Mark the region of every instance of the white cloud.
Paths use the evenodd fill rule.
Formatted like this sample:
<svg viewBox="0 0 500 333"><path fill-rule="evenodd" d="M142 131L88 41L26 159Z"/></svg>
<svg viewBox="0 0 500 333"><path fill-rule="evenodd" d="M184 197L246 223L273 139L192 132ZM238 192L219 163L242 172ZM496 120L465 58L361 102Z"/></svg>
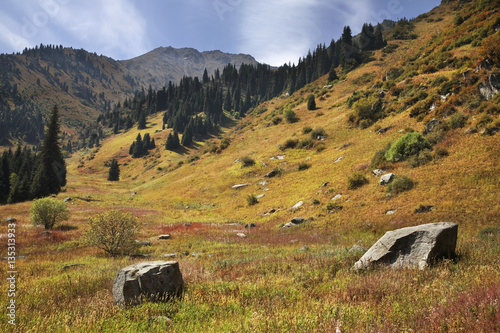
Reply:
<svg viewBox="0 0 500 333"><path fill-rule="evenodd" d="M146 29L147 23L145 19L134 5L128 0L112 0L102 1L92 0L94 1L76 2L69 2L65 5L61 7L60 14L55 17L59 28L65 30L87 47L100 50L103 54L117 58L126 58L136 56L148 51L147 33Z"/></svg>
<svg viewBox="0 0 500 333"><path fill-rule="evenodd" d="M358 1L352 1L338 0L329 2L316 0L255 0L253 1L244 1L238 13L241 17L238 24L239 38L239 52L249 53L255 56L258 61L274 65L279 65L290 62L297 62L300 57L304 57L309 49L314 49L318 43L328 43L331 38L339 38L343 25L350 25L354 32L361 28L363 22L370 21L370 1L366 0ZM326 26L331 29L325 33L321 28ZM338 35L333 29L334 25L339 31ZM328 35L325 40L323 35Z"/></svg>

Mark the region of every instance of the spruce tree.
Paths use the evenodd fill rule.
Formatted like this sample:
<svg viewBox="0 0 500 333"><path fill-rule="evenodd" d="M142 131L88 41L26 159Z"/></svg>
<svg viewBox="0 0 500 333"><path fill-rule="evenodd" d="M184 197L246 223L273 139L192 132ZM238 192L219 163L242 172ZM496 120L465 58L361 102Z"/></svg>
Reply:
<svg viewBox="0 0 500 333"><path fill-rule="evenodd" d="M116 159L112 159L111 164L109 169L108 180L109 181L119 181L119 179L120 171L118 162Z"/></svg>
<svg viewBox="0 0 500 333"><path fill-rule="evenodd" d="M315 98L313 94L310 94L308 97L307 109L310 110L314 110L316 109L316 105Z"/></svg>
<svg viewBox="0 0 500 333"><path fill-rule="evenodd" d="M49 118L49 122L35 168L36 170L31 187L31 196L34 198L42 197L60 192L61 188L66 185L66 167L60 147L59 136L60 130L59 115L57 105L53 109Z"/></svg>
<svg viewBox="0 0 500 333"><path fill-rule="evenodd" d="M328 78L328 82L331 82L339 78L338 77L338 76L335 70L335 69L334 65L332 65L329 72Z"/></svg>

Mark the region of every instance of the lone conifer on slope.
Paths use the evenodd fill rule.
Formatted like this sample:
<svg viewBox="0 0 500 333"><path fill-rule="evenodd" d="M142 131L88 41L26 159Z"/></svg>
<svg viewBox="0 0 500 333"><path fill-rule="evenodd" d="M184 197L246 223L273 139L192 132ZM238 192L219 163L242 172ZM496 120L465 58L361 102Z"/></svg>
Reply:
<svg viewBox="0 0 500 333"><path fill-rule="evenodd" d="M108 180L109 181L119 181L119 177L120 173L118 161L116 159L112 159L109 171Z"/></svg>
<svg viewBox="0 0 500 333"><path fill-rule="evenodd" d="M55 105L50 115L48 126L45 133L45 137L35 166L36 170L31 187L31 194L33 198L38 198L48 196L48 195L60 192L61 188L66 185L66 167L60 147L59 136L60 129L59 116L57 105Z"/></svg>

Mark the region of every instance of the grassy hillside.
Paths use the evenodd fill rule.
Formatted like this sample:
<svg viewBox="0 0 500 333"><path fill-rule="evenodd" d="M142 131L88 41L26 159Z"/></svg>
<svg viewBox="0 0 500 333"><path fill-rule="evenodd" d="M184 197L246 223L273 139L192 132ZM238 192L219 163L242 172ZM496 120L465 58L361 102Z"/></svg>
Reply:
<svg viewBox="0 0 500 333"><path fill-rule="evenodd" d="M500 330L500 274L498 270L500 254L500 150L498 105L500 93L488 100L479 92L493 75L499 73L499 14L489 2L450 2L412 21L417 39L390 39L388 47L372 54L373 60L331 83L324 77L291 95L273 99L256 108L249 116L222 129L221 134L177 153L163 149L170 130L162 130L161 116L149 119L146 131L132 130L106 138L99 148L76 152L68 162L68 186L57 198L72 197L68 205L73 216L67 223L48 234L28 223L29 202L1 207L1 217L17 217L16 239L19 252L27 258L18 260L17 331L153 331L164 329L176 332L303 332L326 332L405 331L428 332L465 331L492 332ZM186 291L182 300L166 304L147 303L133 308L120 309L112 305L111 284L120 267L148 259L112 258L84 243L88 217L114 208L130 212L142 223L139 239L153 242L137 251L159 261L162 254L175 253L186 283ZM451 221L460 225L456 257L424 271L379 269L358 273L350 269L363 253L349 251L354 244L368 248L388 230L425 223ZM442 122L424 136L432 145L432 149L401 162L374 161L375 154L410 132L423 133L432 118ZM401 193L388 193L371 171L376 167L413 179L414 188ZM127 151L138 133L150 133L158 147L144 158L132 159ZM106 182L108 168L104 165L114 157L120 162L121 181ZM369 183L351 190L349 178L356 174L366 177ZM294 228L281 228L295 216L312 219ZM314 94L317 110L306 108L309 94ZM431 212L414 212L422 205L435 206ZM295 111L298 121L286 122L290 110ZM254 166L242 167L245 156L254 160ZM272 178L263 176L276 168L282 174ZM167 316L170 322L151 321L154 316ZM169 233L171 240L158 240L157 235ZM247 199L251 196L262 196L251 206ZM0 225L2 239L6 238L7 225ZM245 229L244 224L254 222L257 227ZM300 201L304 204L293 212L291 208ZM1 317L1 326L7 327L6 317ZM231 187L237 184L249 184L237 189ZM65 268L69 263L84 265ZM5 282L6 274L2 269L1 280ZM243 231L247 238L236 236Z"/></svg>

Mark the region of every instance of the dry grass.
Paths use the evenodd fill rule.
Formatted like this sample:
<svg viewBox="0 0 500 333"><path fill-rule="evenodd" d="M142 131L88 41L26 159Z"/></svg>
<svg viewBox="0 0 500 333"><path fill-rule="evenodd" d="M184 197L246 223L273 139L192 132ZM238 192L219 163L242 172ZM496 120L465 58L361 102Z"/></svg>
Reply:
<svg viewBox="0 0 500 333"><path fill-rule="evenodd" d="M355 90L370 89L373 81L357 87L353 82L366 73L383 73L415 53L439 29L445 30L453 18L445 8L434 11L432 16L445 18L436 25L422 21L416 25L417 40L396 42L400 45L397 51L357 69L316 102L321 115L307 110L305 100L310 93L319 94L326 83L326 76L286 99L278 98L263 104L267 112L243 119L237 128L226 128L220 137L230 137L231 145L219 154L202 153L203 143L183 154L165 151L162 146L170 130L161 131L161 116L149 120L148 132L155 138L158 148L148 158L130 159L128 148L139 132L135 129L106 139L97 151L75 153L68 163L68 187L58 198L72 197L70 227L45 236L28 222L29 203L2 206L1 217L13 216L18 219L17 237L20 254L28 257L18 261L17 331L117 331L230 332L323 332L404 331L433 332L469 330L491 332L499 330L500 243L497 238L485 239L476 236L486 226L498 226L500 219L499 189L500 136L464 135L462 129L450 130L438 146L447 150L448 156L411 169L406 163L389 164L389 172L410 177L417 183L412 190L390 197L367 168L374 154L399 138L407 127L422 132L425 124L409 117L410 110L393 114L375 124L392 129L380 135L371 127L363 130L351 127L347 120L351 111L344 102ZM82 243L88 217L110 209L129 211L141 221L140 239L152 241L152 246L140 249L159 260L161 254L176 253L187 287L182 301L165 304L147 303L134 308L118 309L112 305L111 289L113 279L120 268L138 260L127 258L112 258ZM357 274L350 269L360 255L349 253L348 248L357 243L369 248L387 230L424 223L449 221L459 223L458 258L424 271L378 269ZM308 149L279 150L278 145L291 138L302 140L310 137L301 130L305 127L325 129L324 150ZM122 178L120 182L108 182L105 162L113 157L119 160ZM301 119L297 122L268 126L272 118L291 107ZM370 182L357 190L348 190L347 176L360 171ZM290 229L278 228L295 216L313 217L312 221ZM459 71L447 68L445 72L415 76L412 80L423 83L439 74L452 77ZM331 213L325 208L336 194L343 194L336 204L344 206L342 210ZM249 155L257 164L244 168L235 160ZM435 205L435 211L419 214L413 213L421 205ZM265 179L264 174L276 168L284 170L281 176ZM168 316L172 322L165 323L149 321L151 316ZM264 194L256 205L248 206L246 197ZM5 240L6 224L0 226L0 240ZM157 235L171 233L171 240L158 240ZM305 161L311 169L298 171L297 166ZM305 202L299 210L289 211L299 201ZM61 266L73 263L85 264L66 269ZM245 229L244 224L254 222L258 227ZM2 287L6 277L5 270L0 270ZM234 184L249 184L244 188L232 189ZM397 209L394 215L385 215L388 209ZM247 233L247 238L236 237L237 232ZM2 316L0 324L7 328L6 318ZM8 298L2 292L0 299L4 304ZM470 114L462 105L458 111ZM389 94L390 103L399 103ZM377 50L375 59L383 55ZM196 154L200 159L189 159ZM267 214L274 207L275 213Z"/></svg>

